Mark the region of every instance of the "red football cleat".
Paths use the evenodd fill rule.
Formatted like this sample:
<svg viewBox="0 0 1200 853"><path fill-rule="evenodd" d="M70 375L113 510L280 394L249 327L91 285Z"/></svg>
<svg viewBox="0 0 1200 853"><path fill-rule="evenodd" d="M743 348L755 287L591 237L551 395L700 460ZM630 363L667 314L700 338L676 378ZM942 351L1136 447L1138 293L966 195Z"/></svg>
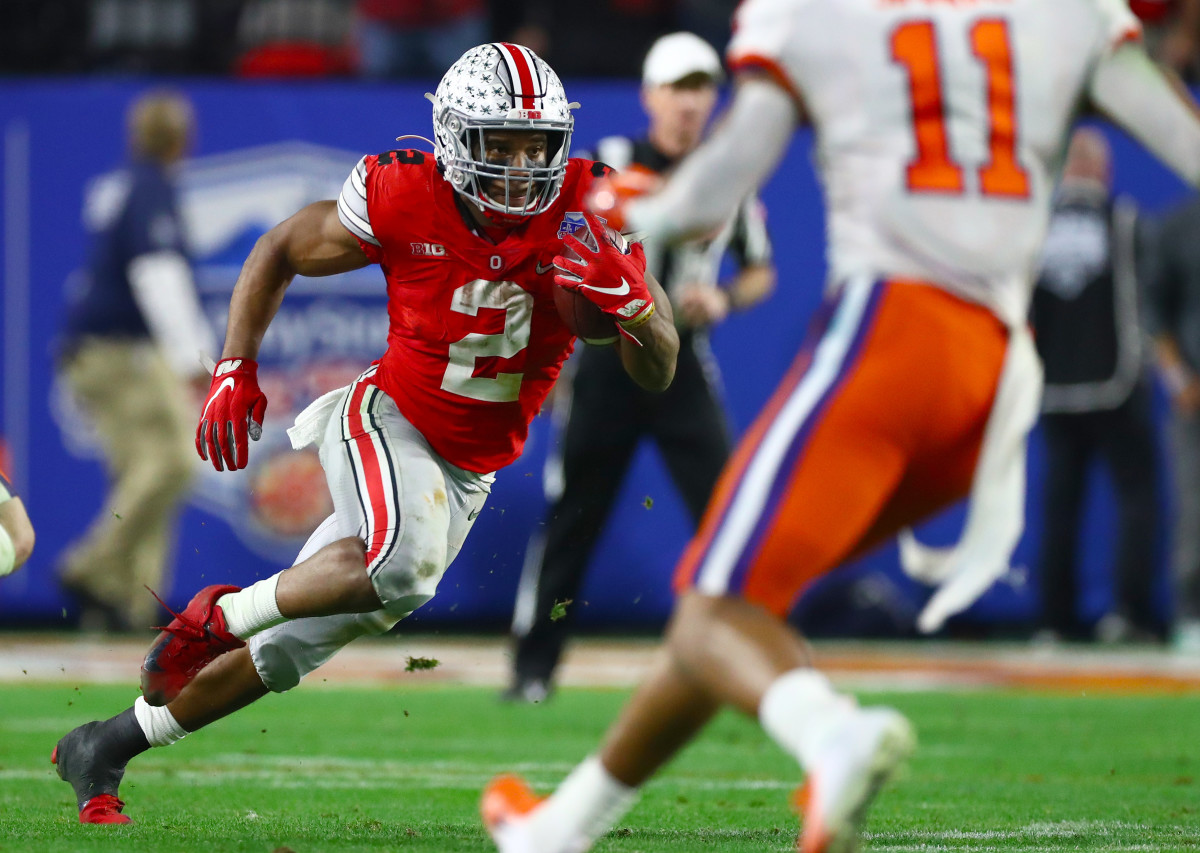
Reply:
<svg viewBox="0 0 1200 853"><path fill-rule="evenodd" d="M514 775L500 775L491 780L482 794L480 806L481 815L486 829L501 853L518 853L530 849L528 840L523 837L518 819L531 813L544 799L535 794L524 780Z"/></svg>
<svg viewBox="0 0 1200 853"><path fill-rule="evenodd" d="M114 795L102 794L86 802L79 814L79 823L90 824L123 824L132 822L129 817L121 813L125 805L123 801Z"/></svg>
<svg viewBox="0 0 1200 853"><path fill-rule="evenodd" d="M212 585L200 590L192 599L182 613L173 613L175 618L160 633L147 653L141 671L141 688L147 704L161 706L171 702L201 670L222 654L245 646L245 642L228 632L223 612L215 603L222 595L240 591L240 587L228 585Z"/></svg>
<svg viewBox="0 0 1200 853"><path fill-rule="evenodd" d="M125 771L125 762L112 757L111 735L106 736L105 724L96 721L77 727L58 741L50 758L60 777L71 785L76 795L80 822L87 824L107 824L130 823L132 819L122 814L124 803L116 795Z"/></svg>

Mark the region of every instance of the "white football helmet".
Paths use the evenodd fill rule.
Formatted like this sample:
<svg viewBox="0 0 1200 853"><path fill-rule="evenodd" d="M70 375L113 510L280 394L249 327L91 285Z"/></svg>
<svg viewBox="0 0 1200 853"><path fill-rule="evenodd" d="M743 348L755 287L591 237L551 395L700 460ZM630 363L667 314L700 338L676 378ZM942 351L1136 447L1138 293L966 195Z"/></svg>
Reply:
<svg viewBox="0 0 1200 853"><path fill-rule="evenodd" d="M433 103L434 149L445 178L468 200L505 218L531 216L546 210L557 197L565 176L574 121L571 110L580 104L568 102L561 81L548 64L527 47L505 43L487 43L468 50L444 75L435 93L425 95ZM545 131L548 142L546 166L514 168L485 162L483 134L491 130ZM496 200L485 191L487 183L504 180L504 200ZM512 184L529 185L528 189L513 193ZM513 203L522 194L525 199Z"/></svg>

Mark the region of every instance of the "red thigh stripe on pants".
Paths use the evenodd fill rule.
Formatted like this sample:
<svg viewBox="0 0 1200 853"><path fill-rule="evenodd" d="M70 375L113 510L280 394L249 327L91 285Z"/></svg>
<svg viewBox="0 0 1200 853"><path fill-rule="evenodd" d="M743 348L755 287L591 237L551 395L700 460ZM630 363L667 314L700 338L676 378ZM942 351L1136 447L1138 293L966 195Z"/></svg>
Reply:
<svg viewBox="0 0 1200 853"><path fill-rule="evenodd" d="M382 436L383 428L377 416L378 410L386 398L373 382L374 366L357 379L343 412L343 438L355 481L363 519L361 534L367 548L365 560L368 575L372 576L391 557L399 538L399 508L397 472Z"/></svg>
<svg viewBox="0 0 1200 853"><path fill-rule="evenodd" d="M718 595L741 589L766 531L770 529L776 511L821 412L853 368L887 285L864 280L845 284L826 329L810 355L802 355L735 458L736 462L723 476L724 506L712 505L701 533L689 548L677 578L677 586L692 585L705 594Z"/></svg>

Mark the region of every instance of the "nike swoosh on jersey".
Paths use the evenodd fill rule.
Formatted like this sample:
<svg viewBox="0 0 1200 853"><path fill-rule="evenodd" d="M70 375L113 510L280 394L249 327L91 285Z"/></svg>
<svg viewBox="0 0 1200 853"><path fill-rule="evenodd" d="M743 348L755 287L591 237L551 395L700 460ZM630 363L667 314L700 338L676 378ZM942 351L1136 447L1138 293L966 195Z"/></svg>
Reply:
<svg viewBox="0 0 1200 853"><path fill-rule="evenodd" d="M210 397L202 413L201 420L205 419L207 415L207 411L209 407L226 387L231 389L235 386L235 381L233 377L228 377L222 381L214 392Z"/></svg>
<svg viewBox="0 0 1200 853"><path fill-rule="evenodd" d="M597 292L617 296L625 295L630 292L631 288L627 281L622 277L620 287L610 287L606 288L585 284L580 284L579 287L593 290Z"/></svg>
<svg viewBox="0 0 1200 853"><path fill-rule="evenodd" d="M535 266L535 270L537 275L542 275L548 272L555 267L551 264L543 265L539 260Z"/></svg>
<svg viewBox="0 0 1200 853"><path fill-rule="evenodd" d="M468 516L468 521L472 521L476 519L479 515L481 511L479 507L471 511Z"/></svg>

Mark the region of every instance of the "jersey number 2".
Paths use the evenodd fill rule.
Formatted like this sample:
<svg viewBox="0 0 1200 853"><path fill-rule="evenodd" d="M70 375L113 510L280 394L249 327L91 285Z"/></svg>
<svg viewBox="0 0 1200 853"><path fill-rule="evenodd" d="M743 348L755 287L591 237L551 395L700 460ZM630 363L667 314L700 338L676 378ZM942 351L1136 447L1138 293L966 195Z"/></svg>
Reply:
<svg viewBox="0 0 1200 853"><path fill-rule="evenodd" d="M471 399L488 402L512 402L518 400L524 373L496 373L494 377L474 376L477 358L512 358L529 345L533 296L513 282L476 280L455 289L450 310L476 317L482 307L505 311L504 329L499 334L469 333L449 346L448 363L441 385L443 390Z"/></svg>
<svg viewBox="0 0 1200 853"><path fill-rule="evenodd" d="M936 28L931 20L901 23L891 34L892 60L904 66L908 73L916 151L916 156L907 166L908 187L911 191L958 194L964 191L963 168L950 157L938 56ZM976 22L969 31L972 51L986 71L990 161L978 170L982 195L1024 198L1029 196L1029 176L1016 157L1017 131L1013 58L1007 23L1001 19L984 19Z"/></svg>

